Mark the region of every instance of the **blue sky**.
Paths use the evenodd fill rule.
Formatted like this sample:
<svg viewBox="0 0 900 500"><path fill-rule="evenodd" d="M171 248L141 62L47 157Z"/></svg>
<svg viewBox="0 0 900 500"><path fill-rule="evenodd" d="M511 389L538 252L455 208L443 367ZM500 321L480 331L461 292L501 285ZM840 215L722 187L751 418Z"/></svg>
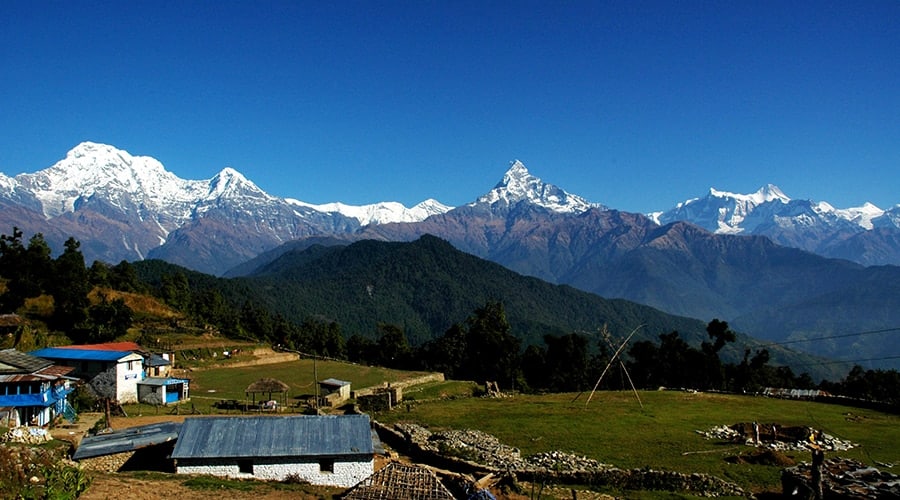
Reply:
<svg viewBox="0 0 900 500"><path fill-rule="evenodd" d="M870 201L884 209L900 203L900 1L607 2L595 1L258 1L4 1L0 3L0 172L10 175L47 168L84 139L111 144L137 155L153 156L181 178L208 179L225 166L234 167L271 194L317 203L399 201L409 206L430 197L455 206L471 201L498 182L511 161L519 158L534 175L584 197L626 211L662 210L711 188L746 193L773 182L792 197L827 201L842 209Z"/></svg>

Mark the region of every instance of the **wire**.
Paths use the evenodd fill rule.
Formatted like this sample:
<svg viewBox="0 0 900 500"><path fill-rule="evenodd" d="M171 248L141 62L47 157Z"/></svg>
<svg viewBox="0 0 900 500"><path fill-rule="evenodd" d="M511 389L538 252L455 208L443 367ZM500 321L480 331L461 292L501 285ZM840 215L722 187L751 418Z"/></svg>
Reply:
<svg viewBox="0 0 900 500"><path fill-rule="evenodd" d="M795 366L807 366L820 365L835 364L852 363L863 362L878 361L900 359L900 354L895 356L890 356L875 358L860 359L850 360L824 360L819 362L794 365Z"/></svg>
<svg viewBox="0 0 900 500"><path fill-rule="evenodd" d="M894 327L885 329L859 332L833 335L801 339L789 340L778 342L773 342L761 345L761 347L792 344L796 343L811 342L823 340L861 336L875 334L885 333L895 331L900 331L900 327Z"/></svg>

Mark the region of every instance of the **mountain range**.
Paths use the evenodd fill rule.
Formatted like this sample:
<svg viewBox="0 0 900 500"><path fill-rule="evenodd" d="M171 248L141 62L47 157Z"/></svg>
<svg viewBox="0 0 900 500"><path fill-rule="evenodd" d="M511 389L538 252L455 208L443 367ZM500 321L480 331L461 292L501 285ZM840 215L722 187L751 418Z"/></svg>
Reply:
<svg viewBox="0 0 900 500"><path fill-rule="evenodd" d="M410 209L390 202L361 207L340 204L316 205L270 196L236 171L226 167L209 181L180 180L153 158L134 156L108 145L83 142L52 167L32 173L0 178L0 227L19 227L27 233L41 232L55 250L71 235L80 241L86 259L113 262L157 258L205 273L233 276L252 272L290 250L321 243L347 243L358 240L413 241L427 234L438 236L463 251L498 263L518 273L572 286L610 298L624 298L674 314L707 320L718 317L759 338L784 341L893 328L900 323L900 267L900 204L886 211L868 204L858 208L836 209L825 203L791 199L771 184L748 196L712 190L704 197L689 200L665 212L642 214L623 212L589 201L531 175L521 162L513 162L495 187L469 204L453 208L430 199ZM848 340L859 357L869 359L884 352L875 337L848 337L846 342L817 342L808 349L820 355L847 355Z"/></svg>

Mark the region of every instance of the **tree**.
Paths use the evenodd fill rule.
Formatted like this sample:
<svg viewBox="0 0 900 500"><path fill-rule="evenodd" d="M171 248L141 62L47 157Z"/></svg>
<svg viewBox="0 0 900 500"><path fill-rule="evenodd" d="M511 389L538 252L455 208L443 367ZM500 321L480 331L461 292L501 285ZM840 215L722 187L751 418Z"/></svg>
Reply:
<svg viewBox="0 0 900 500"><path fill-rule="evenodd" d="M273 339L273 324L268 311L249 302L245 302L241 310L240 321L242 330L252 337L259 339Z"/></svg>
<svg viewBox="0 0 900 500"><path fill-rule="evenodd" d="M177 272L173 274L165 274L161 276L160 295L164 302L176 309L182 311L187 312L191 299L191 290L187 278L183 272Z"/></svg>
<svg viewBox="0 0 900 500"><path fill-rule="evenodd" d="M54 261L54 279L51 287L51 293L54 299L54 311L52 321L57 329L71 333L78 328L84 328L88 316L87 309L90 305L88 297L91 287L88 278L88 272L85 266L83 256L80 251L80 243L71 236L65 243L65 251Z"/></svg>
<svg viewBox="0 0 900 500"><path fill-rule="evenodd" d="M587 337L575 333L560 337L548 336L543 337L547 348L544 367L547 379L547 388L555 392L568 392L588 389L591 383L589 379L591 372L588 351L589 342Z"/></svg>
<svg viewBox="0 0 900 500"><path fill-rule="evenodd" d="M101 294L99 303L90 307L88 311L91 321L87 342L92 343L100 343L112 341L126 334L133 323L133 311L127 305L122 298L117 298L110 302L105 295Z"/></svg>
<svg viewBox="0 0 900 500"><path fill-rule="evenodd" d="M411 365L412 353L405 331L397 325L384 323L378 323L379 337L376 343L378 365L395 368L407 368Z"/></svg>
<svg viewBox="0 0 900 500"><path fill-rule="evenodd" d="M12 235L0 235L0 276L7 278L6 289L0 297L0 312L14 312L23 305L27 299L39 296L46 286L50 275L52 265L51 250L40 232L32 236L27 247L23 246L21 240L23 234L18 228L14 228Z"/></svg>
<svg viewBox="0 0 900 500"><path fill-rule="evenodd" d="M364 337L358 334L354 334L347 340L346 345L347 356L350 361L369 364L372 363L375 358L375 343L371 340Z"/></svg>
<svg viewBox="0 0 900 500"><path fill-rule="evenodd" d="M511 328L506 316L503 304L494 300L479 308L467 319L466 354L462 370L470 379L481 381L495 381L499 384L508 387L514 387L521 375L520 364L520 340L511 334Z"/></svg>
<svg viewBox="0 0 900 500"><path fill-rule="evenodd" d="M727 343L736 341L736 334L729 327L727 322L714 319L707 325L706 330L713 343L705 342L701 343L701 350L704 356L705 374L699 387L705 389L725 389L725 379L723 366L719 357L719 352Z"/></svg>
<svg viewBox="0 0 900 500"><path fill-rule="evenodd" d="M532 344L527 347L522 355L522 368L523 376L530 390L546 389L550 385L545 367L546 349Z"/></svg>
<svg viewBox="0 0 900 500"><path fill-rule="evenodd" d="M312 352L318 355L334 358L344 358L346 354L346 347L340 324L335 321L317 317L309 317L300 326L299 330L301 350Z"/></svg>
<svg viewBox="0 0 900 500"><path fill-rule="evenodd" d="M146 291L146 287L139 278L135 269L129 262L122 260L120 263L110 269L109 276L109 282L111 287L117 290L129 292L135 292L140 293Z"/></svg>
<svg viewBox="0 0 900 500"><path fill-rule="evenodd" d="M461 368L465 360L467 348L467 334L465 328L460 323L454 323L443 335L432 340L423 345L417 357L421 363L420 368L444 373L449 378L459 378L461 374Z"/></svg>

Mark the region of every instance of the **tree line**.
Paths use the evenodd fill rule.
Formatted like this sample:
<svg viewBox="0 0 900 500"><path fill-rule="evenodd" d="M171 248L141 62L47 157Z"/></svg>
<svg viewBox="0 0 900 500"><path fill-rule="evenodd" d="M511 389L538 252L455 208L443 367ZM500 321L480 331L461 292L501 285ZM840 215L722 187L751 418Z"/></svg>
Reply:
<svg viewBox="0 0 900 500"><path fill-rule="evenodd" d="M246 298L254 296L235 280L222 280L185 270L171 272L172 267L161 263L142 263L142 267L165 266L155 281L146 279L127 261L113 266L97 261L88 269L74 237L67 240L64 250L56 259L40 233L24 244L21 231L14 227L13 234L0 236L0 276L6 285L0 297L0 313L16 312L31 298L46 294L53 298L53 311L47 319L48 326L67 335L75 343L107 342L123 336L133 323L134 315L122 299L107 300L103 295L93 305L87 296L96 287L153 295L186 315L195 325L212 325L228 337L265 341L319 356L396 368L444 372L447 378L497 382L501 387L525 391L569 392L590 390L599 380L601 389L619 389L668 387L755 393L766 387L812 389L892 403L900 403L900 376L896 370L868 370L856 365L843 381L815 383L808 374L795 375L788 366L770 366L768 350L746 350L740 362L724 363L719 356L722 349L736 338L726 322L714 319L706 327L708 339L694 348L676 330L658 335L659 343L646 340L634 342L618 357L613 357L620 341L606 331L543 335L542 342L523 345L522 337L513 332L502 301L489 300L437 337L413 346L403 325L380 322L370 336L355 334L345 337L340 323L322 316L308 316L298 324Z"/></svg>
<svg viewBox="0 0 900 500"><path fill-rule="evenodd" d="M0 313L15 313L26 304L27 300L49 294L53 302L52 310L45 320L50 329L64 333L75 343L92 343L109 341L125 334L133 322L133 312L121 298L110 300L101 293L98 303L92 304L88 296L96 284L123 290L136 291L141 287L131 266L124 261L113 268L97 261L89 270L85 265L79 242L71 237L65 242L63 252L54 259L50 248L40 232L31 237L26 244L22 240L23 232L14 227L11 235L0 235L0 276L4 281L5 286L0 298Z"/></svg>

